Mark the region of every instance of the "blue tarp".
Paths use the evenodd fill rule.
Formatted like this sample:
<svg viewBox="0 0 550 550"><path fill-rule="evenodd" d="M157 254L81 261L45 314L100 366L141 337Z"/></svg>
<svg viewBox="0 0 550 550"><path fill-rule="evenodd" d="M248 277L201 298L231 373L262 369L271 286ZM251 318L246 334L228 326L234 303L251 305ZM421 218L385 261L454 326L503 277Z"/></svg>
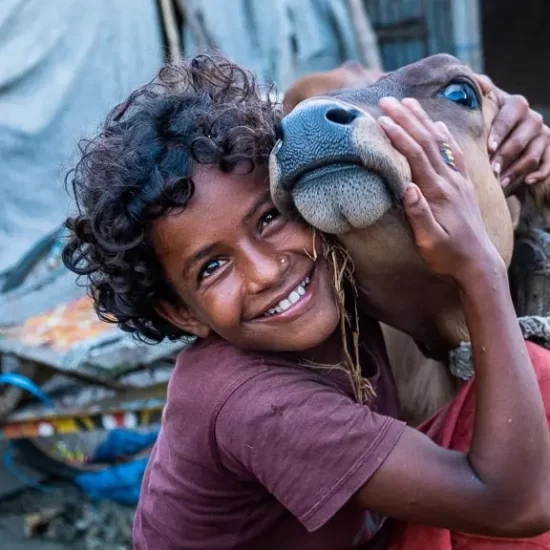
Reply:
<svg viewBox="0 0 550 550"><path fill-rule="evenodd" d="M97 472L88 473L77 476L74 480L79 487L93 500L111 500L126 504L134 505L138 502L142 479L148 460L146 456L133 461L113 466ZM153 445L159 432L143 434L126 430L118 429L110 432L106 440L98 449L93 461L104 463L114 462L117 458L131 456Z"/></svg>

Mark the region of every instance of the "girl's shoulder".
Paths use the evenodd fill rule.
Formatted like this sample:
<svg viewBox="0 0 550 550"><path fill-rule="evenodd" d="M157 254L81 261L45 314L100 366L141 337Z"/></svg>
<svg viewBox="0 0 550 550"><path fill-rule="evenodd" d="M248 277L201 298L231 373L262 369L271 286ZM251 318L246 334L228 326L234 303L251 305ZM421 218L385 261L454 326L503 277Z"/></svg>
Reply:
<svg viewBox="0 0 550 550"><path fill-rule="evenodd" d="M240 415L238 424L260 424L257 420L272 410L272 405L277 408L277 403L293 399L297 392L301 395L312 395L322 389L344 396L346 392L321 374L301 366L297 360L285 355L242 350L219 338L214 337L199 342L180 353L168 386L167 401L163 414L162 427L164 438L172 450L183 456L207 455L208 461L216 455L214 440L220 415L225 419Z"/></svg>
<svg viewBox="0 0 550 550"><path fill-rule="evenodd" d="M210 395L222 391L226 391L231 386L244 379L250 378L265 367L265 359L261 353L243 350L216 336L212 336L195 343L180 353L177 359L175 368L169 383L168 394L169 400L172 395L190 397L206 393Z"/></svg>
<svg viewBox="0 0 550 550"><path fill-rule="evenodd" d="M213 413L215 409L242 385L262 384L264 380L263 374L268 372L275 376L282 376L290 371L295 371L298 376L303 373L297 361L285 355L266 352L243 350L216 336L211 336L194 344L179 354L168 387L168 407Z"/></svg>

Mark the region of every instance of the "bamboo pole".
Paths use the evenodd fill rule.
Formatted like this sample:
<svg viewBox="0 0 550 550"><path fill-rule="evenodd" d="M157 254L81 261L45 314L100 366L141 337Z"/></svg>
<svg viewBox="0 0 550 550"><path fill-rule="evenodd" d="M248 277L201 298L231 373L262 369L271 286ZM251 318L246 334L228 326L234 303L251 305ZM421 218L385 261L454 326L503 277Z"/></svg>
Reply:
<svg viewBox="0 0 550 550"><path fill-rule="evenodd" d="M169 56L171 61L176 61L182 59L182 50L181 37L177 22L176 12L174 7L173 0L160 0L160 8L162 16L163 24L166 36Z"/></svg>

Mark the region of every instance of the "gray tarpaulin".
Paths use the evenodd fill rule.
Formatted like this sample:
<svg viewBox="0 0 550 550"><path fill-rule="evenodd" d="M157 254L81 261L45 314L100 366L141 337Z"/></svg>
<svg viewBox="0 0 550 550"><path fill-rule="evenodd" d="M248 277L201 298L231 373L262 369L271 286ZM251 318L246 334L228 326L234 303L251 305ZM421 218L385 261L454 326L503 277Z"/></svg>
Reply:
<svg viewBox="0 0 550 550"><path fill-rule="evenodd" d="M359 59L347 0L177 0L185 11L188 23L183 29L184 55L191 55L213 44L236 61L255 71L263 81L276 82L280 90L284 90L294 80L309 72L332 69L348 59Z"/></svg>
<svg viewBox="0 0 550 550"><path fill-rule="evenodd" d="M0 273L13 265L39 239L61 224L72 205L63 187L63 176L72 163L78 139L92 133L108 111L134 88L152 78L163 60L160 23L156 0L0 0ZM256 72L263 81L276 81L282 91L295 79L310 71L330 69L358 55L346 0L176 0L184 7L188 22L183 30L185 55L191 55L211 44Z"/></svg>
<svg viewBox="0 0 550 550"><path fill-rule="evenodd" d="M151 79L162 62L161 30L155 0L0 0L0 272L9 268L40 238L61 224L70 207L69 198L63 188L63 179L78 139L93 131L111 108L137 86Z"/></svg>
<svg viewBox="0 0 550 550"><path fill-rule="evenodd" d="M74 164L77 140L93 134L109 110L138 86L152 79L163 61L161 25L156 0L0 0L0 273L9 269L39 240L60 226L66 216L74 207L63 187L64 174ZM205 38L238 62L253 69L263 81L276 81L282 91L295 79L310 71L330 69L357 55L347 2L338 0L185 0L186 10L191 10L190 25L184 29L185 55L192 55L206 46ZM74 285L75 275L58 266L58 251L54 246L52 266L45 258L22 285L0 295L0 325L13 325L83 294L84 290ZM75 369L91 361L103 365L103 355L116 362L118 352L133 349L127 334L106 346L105 342L85 341L62 358L63 368ZM20 342L4 339L4 351L48 362L44 349L20 349ZM169 343L163 348L155 347L155 353L173 353ZM146 362L154 360L140 348L136 353ZM61 359L51 358L50 364L58 364Z"/></svg>

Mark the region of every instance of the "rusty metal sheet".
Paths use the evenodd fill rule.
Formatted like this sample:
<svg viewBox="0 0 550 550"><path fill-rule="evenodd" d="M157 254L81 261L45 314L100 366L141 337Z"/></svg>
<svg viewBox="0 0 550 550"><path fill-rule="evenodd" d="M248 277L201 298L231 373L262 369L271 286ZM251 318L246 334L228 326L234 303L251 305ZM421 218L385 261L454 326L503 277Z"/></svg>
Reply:
<svg viewBox="0 0 550 550"><path fill-rule="evenodd" d="M116 325L99 320L95 312L90 298L84 296L57 305L46 312L32 316L17 325L6 327L0 327L0 352L14 355L70 373L77 370L97 379L113 378L130 371L141 365L147 365L161 359L175 354L186 346L186 342L164 342L160 344L150 345L138 341L130 335L121 331Z"/></svg>

